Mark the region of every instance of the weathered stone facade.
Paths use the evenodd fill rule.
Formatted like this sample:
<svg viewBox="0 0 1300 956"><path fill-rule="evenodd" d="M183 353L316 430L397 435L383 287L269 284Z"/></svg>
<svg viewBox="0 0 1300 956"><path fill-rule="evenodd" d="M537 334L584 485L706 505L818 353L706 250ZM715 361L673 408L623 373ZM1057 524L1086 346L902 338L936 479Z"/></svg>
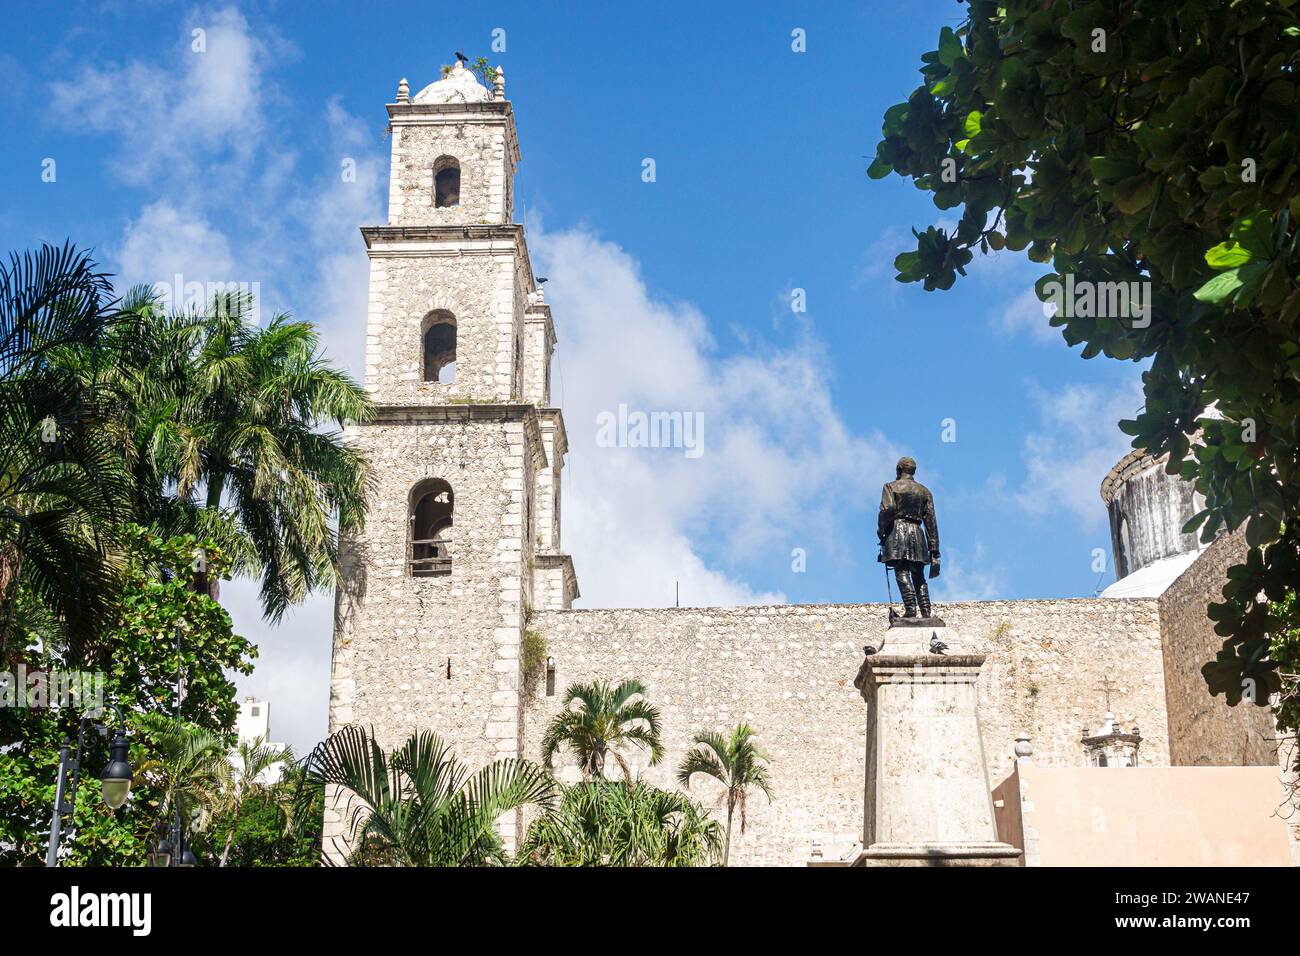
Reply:
<svg viewBox="0 0 1300 956"><path fill-rule="evenodd" d="M393 747L417 730L435 730L470 767L522 754L520 693L524 623L533 606L568 608L578 591L571 560L559 550L559 478L567 446L560 410L549 408L549 362L555 339L549 310L541 306L521 226L512 224L512 179L519 156L511 110L499 86L494 100L460 70L409 101L404 86L388 109L394 138L388 225L362 228L371 264L365 383L378 405L375 420L349 430L349 441L373 466L366 528L342 544L343 585L337 590L330 731L352 723L371 726L382 746ZM453 327L454 381L429 380L424 337L432 321ZM458 205L434 206L434 172L451 161L460 169ZM451 517L422 539L415 531L418 509L434 493ZM327 850L338 860L343 825L337 813L326 813ZM436 546L437 562L417 564L417 549ZM501 823L507 841L514 837L514 821Z"/></svg>
<svg viewBox="0 0 1300 956"><path fill-rule="evenodd" d="M1276 764L1277 760L1277 734L1270 709L1245 702L1230 708L1223 697L1210 697L1200 667L1213 660L1224 639L1213 632L1214 623L1206 616L1207 602L1222 600L1221 590L1229 567L1244 560L1246 547L1243 531L1216 540L1204 554L1166 590L1159 600L1162 636L1165 644L1163 662L1167 692L1171 761L1174 765L1213 766Z"/></svg>
<svg viewBox="0 0 1300 956"><path fill-rule="evenodd" d="M816 840L830 859L861 839L866 728L864 703L852 683L867 643L879 645L888 619L883 604L713 608L574 610L536 614L530 626L544 635L555 670L555 696L547 697L541 680L524 699L523 753L536 760L546 724L556 711L564 689L575 680L640 678L663 717L664 761L643 771L658 786L675 787L674 773L693 735L702 730L727 730L743 720L753 724L769 757L777 798L770 806L758 795L750 800L747 833L733 836L732 858L739 863L781 865L803 864ZM1163 766L1169 762L1157 601L1146 599L977 602L942 605L940 611L954 634L962 635L961 651L988 654L979 682L979 706L991 780L1001 780L1013 765L1015 736L1022 730L1031 734L1039 761L1047 765L1084 766L1083 731L1110 707L1125 723L1142 727L1144 763ZM701 782L698 795L711 805L717 793ZM633 752L631 762L640 768L645 760Z"/></svg>

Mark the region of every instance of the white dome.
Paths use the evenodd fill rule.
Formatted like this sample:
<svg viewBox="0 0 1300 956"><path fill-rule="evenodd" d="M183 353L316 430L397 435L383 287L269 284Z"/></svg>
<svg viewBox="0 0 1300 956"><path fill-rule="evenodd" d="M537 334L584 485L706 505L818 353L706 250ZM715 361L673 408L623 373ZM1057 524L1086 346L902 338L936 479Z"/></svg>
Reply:
<svg viewBox="0 0 1300 956"><path fill-rule="evenodd" d="M490 92L480 84L472 71L468 70L459 62L440 80L424 88L411 101L418 104L426 103L430 104L453 103L487 102L491 97Z"/></svg>

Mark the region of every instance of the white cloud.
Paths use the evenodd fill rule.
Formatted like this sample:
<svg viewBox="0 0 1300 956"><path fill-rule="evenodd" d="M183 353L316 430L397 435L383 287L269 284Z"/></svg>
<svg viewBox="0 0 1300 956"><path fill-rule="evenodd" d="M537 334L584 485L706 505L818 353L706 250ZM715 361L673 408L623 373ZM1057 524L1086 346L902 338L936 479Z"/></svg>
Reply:
<svg viewBox="0 0 1300 956"><path fill-rule="evenodd" d="M139 216L126 224L121 244L115 254L119 277L124 285L171 283L177 273L192 281L234 281L235 266L228 239L200 213L181 211L165 199L145 206Z"/></svg>
<svg viewBox="0 0 1300 956"><path fill-rule="evenodd" d="M385 222L384 202L387 179L385 158L374 142L373 128L345 111L334 98L326 104L324 118L329 134L329 162L319 181L292 202L286 212L305 230L311 281L298 286L314 310L304 317L320 325L332 358L348 366L359 379L363 373L365 321L368 304L369 263L358 227Z"/></svg>
<svg viewBox="0 0 1300 956"><path fill-rule="evenodd" d="M565 545L574 553L586 606L670 605L679 579L684 605L757 603L783 599L779 594L761 593L711 567L704 553L739 566L788 566L791 546L832 554L844 548L835 514L866 499L872 479L891 467L897 450L878 432L864 438L851 435L831 405L828 361L808 338L789 349L755 349L745 356L718 356L704 318L692 305L651 298L634 259L621 248L582 229L550 234L536 227L530 237L539 270L550 278L548 300L555 307L560 340L553 400L563 404L571 451L564 492ZM690 460L679 450L596 447L596 417L623 404L631 410L699 412L704 418L704 455Z"/></svg>
<svg viewBox="0 0 1300 956"><path fill-rule="evenodd" d="M258 581L236 580L221 584L221 603L231 615L234 631L258 645L259 653L251 676L235 675L241 698L248 695L271 702L270 735L274 741L292 745L297 756L304 756L327 734L334 603L332 592L313 594L301 605L288 611L277 628L272 628L262 620Z"/></svg>
<svg viewBox="0 0 1300 956"><path fill-rule="evenodd" d="M318 324L331 355L359 372L366 310L367 261L357 226L382 221L385 151L371 127L353 118L334 100L321 105L322 152L330 157L316 175L303 175L296 151L270 135L269 107L287 100L270 75L294 51L265 27L254 30L238 10L223 8L188 16L173 50L158 57L87 68L68 80L53 84L50 96L56 115L69 127L104 134L110 139L111 173L148 195L143 207L124 224L122 237L107 250L121 288L138 283L171 283L178 272L188 282L257 282L261 285L263 316L283 307ZM262 620L255 581L235 581L223 587L223 600L238 631L260 646L254 675L236 679L241 691L272 700L272 734L302 750L325 735L332 636L332 594L316 594L273 629ZM206 52L190 51L190 28L206 29ZM344 159L354 160L355 177L342 175Z"/></svg>
<svg viewBox="0 0 1300 956"><path fill-rule="evenodd" d="M1032 284L1005 304L994 316L994 326L1007 335L1026 333L1039 343L1064 344L1061 329L1050 325L1050 320L1044 309L1044 304L1038 297Z"/></svg>
<svg viewBox="0 0 1300 956"><path fill-rule="evenodd" d="M1025 479L1015 496L1020 506L1029 514L1044 515L1065 511L1073 514L1084 528L1091 530L1102 524L1106 516L1098 494L1101 480L1121 457L1131 450L1130 440L1117 427L1118 420L1133 417L1144 401L1137 377L1123 385L1110 387L1071 384L1052 391L1031 385L1030 398L1038 406L1041 428L1025 437L1023 453Z"/></svg>
<svg viewBox="0 0 1300 956"><path fill-rule="evenodd" d="M947 549L944 554L941 576L930 584L933 598L947 602L991 600L1002 598L1007 594L1007 574L1005 566L992 560L982 542L977 542L973 554L967 552L963 549Z"/></svg>
<svg viewBox="0 0 1300 956"><path fill-rule="evenodd" d="M285 56L288 48L273 33L255 34L239 10L227 7L192 16L174 46L157 59L87 67L71 79L51 85L51 109L67 125L117 135L120 144L112 167L124 181L141 185L162 181L193 182L193 188L215 188L220 169L205 168L206 175L195 180L194 171L214 161L246 167L265 128L263 75L273 58ZM190 29L205 30L205 50L194 51Z"/></svg>

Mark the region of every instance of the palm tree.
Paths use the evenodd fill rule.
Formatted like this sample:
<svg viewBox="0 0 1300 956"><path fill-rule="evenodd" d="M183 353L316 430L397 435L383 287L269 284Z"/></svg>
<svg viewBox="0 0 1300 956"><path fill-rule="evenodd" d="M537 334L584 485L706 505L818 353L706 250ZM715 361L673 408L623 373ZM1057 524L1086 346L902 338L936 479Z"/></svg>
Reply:
<svg viewBox="0 0 1300 956"><path fill-rule="evenodd" d="M522 864L560 866L708 866L717 860L722 844L719 824L683 794L653 788L639 781L632 787L603 781L592 781L566 788L560 807L532 822L518 858Z"/></svg>
<svg viewBox="0 0 1300 956"><path fill-rule="evenodd" d="M159 820L165 822L178 815L183 822L197 831L203 830L221 805L225 782L230 774L226 738L203 728L179 722L176 718L156 711L137 715L136 720L145 737L153 742L155 754L140 765L139 773L160 789Z"/></svg>
<svg viewBox="0 0 1300 956"><path fill-rule="evenodd" d="M222 810L230 814L230 824L219 860L219 866L226 866L244 805L249 798L274 793L274 787L265 778L266 772L277 764L293 762L292 748L270 745L263 736L250 741L240 741L237 750L237 763L229 768L222 781Z"/></svg>
<svg viewBox="0 0 1300 956"><path fill-rule="evenodd" d="M362 387L323 358L316 327L277 313L262 327L248 321L255 302L247 293L216 294L205 312L166 314L155 291L139 287L126 296L104 347L113 355L108 382L120 398L121 412L113 435L130 467L138 519L167 534L193 533L217 542L232 557L234 574L260 577L263 611L272 622L312 590L337 582L339 539L363 526L368 472L366 461L342 442L340 428L369 418L373 408ZM200 575L196 587L209 586Z"/></svg>
<svg viewBox="0 0 1300 956"><path fill-rule="evenodd" d="M574 683L566 692L561 711L552 721L542 742L543 764L548 769L552 768L554 755L565 745L579 758L584 779L602 779L607 756L612 754L630 788L632 770L617 748L621 745L632 744L647 748L650 753L650 764L654 765L662 758L663 750L660 740L659 711L647 702L645 686L636 680L626 680L612 688L604 681L597 680L589 684Z"/></svg>
<svg viewBox="0 0 1300 956"><path fill-rule="evenodd" d="M733 730L729 739L716 732L703 732L694 736L694 747L687 754L678 771L678 782L689 789L692 776L698 773L713 777L723 785L727 813L723 855L723 867L728 863L734 812L739 808L741 833L745 833L747 792L750 787L756 787L764 793L770 803L773 798L770 776L765 765L767 757L755 744L752 728L742 723Z"/></svg>
<svg viewBox="0 0 1300 956"><path fill-rule="evenodd" d="M526 760L501 759L471 775L436 735L428 731L414 734L392 754L386 754L367 729L351 726L339 730L317 746L306 762L299 795L308 798L323 786L333 807L344 806L348 839L353 845L348 862L405 866L477 866L504 863L505 855L495 824L502 815L531 804L550 810L556 798L556 784L540 767Z"/></svg>
<svg viewBox="0 0 1300 956"><path fill-rule="evenodd" d="M87 254L65 244L62 248L46 245L34 254L11 255L8 265L0 264L0 665L7 658L20 585L38 608L48 609L63 629L68 660L78 661L104 619L116 572L108 550L128 498L125 477L105 428L109 407L101 398L93 372L85 382L66 367L65 355L80 350L93 357L114 309L111 284Z"/></svg>

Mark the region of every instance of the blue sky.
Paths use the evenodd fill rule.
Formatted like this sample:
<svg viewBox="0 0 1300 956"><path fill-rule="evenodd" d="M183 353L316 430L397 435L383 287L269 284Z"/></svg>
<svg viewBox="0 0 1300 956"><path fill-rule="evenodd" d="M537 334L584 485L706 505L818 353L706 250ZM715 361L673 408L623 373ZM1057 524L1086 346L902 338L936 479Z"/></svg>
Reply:
<svg viewBox="0 0 1300 956"><path fill-rule="evenodd" d="M9 251L71 236L128 283L188 278L258 282L265 307L318 321L331 354L361 372L366 262L357 226L384 221L387 169L384 108L404 75L417 92L460 50L502 65L524 153L517 184L537 271L547 277L559 338L555 383L573 445L564 488L564 544L574 555L586 606L671 603L679 580L683 604L880 601L885 591L872 528L880 488L899 453L912 453L937 500L946 564L935 591L940 600L1087 596L1113 579L1099 481L1128 446L1113 424L1141 404L1137 365L1079 358L1047 324L1031 293L1039 269L1013 253L978 260L952 291L929 293L893 282L890 263L913 227L952 220L906 181L866 179L884 110L914 88L919 57L961 10L955 3L695 4L411 4L396 10L358 3L205 5L88 3L12 7L0 48L0 246ZM261 644L263 660L244 688L273 700L277 735L305 747L324 732L331 598L322 595L273 632L258 620L248 587L235 583L225 593L239 628ZM618 406L703 413L706 454L689 461L679 451L597 448L594 416ZM793 29L806 30L806 53L791 50ZM806 572L792 571L792 549L805 549ZM656 182L642 182L643 159L655 159ZM1106 549L1106 573L1093 571L1094 548ZM795 289L805 290L807 312L791 311ZM490 51L495 28L505 30L505 52ZM955 420L956 442L942 441L944 419ZM355 182L340 177L343 161L355 162Z"/></svg>

